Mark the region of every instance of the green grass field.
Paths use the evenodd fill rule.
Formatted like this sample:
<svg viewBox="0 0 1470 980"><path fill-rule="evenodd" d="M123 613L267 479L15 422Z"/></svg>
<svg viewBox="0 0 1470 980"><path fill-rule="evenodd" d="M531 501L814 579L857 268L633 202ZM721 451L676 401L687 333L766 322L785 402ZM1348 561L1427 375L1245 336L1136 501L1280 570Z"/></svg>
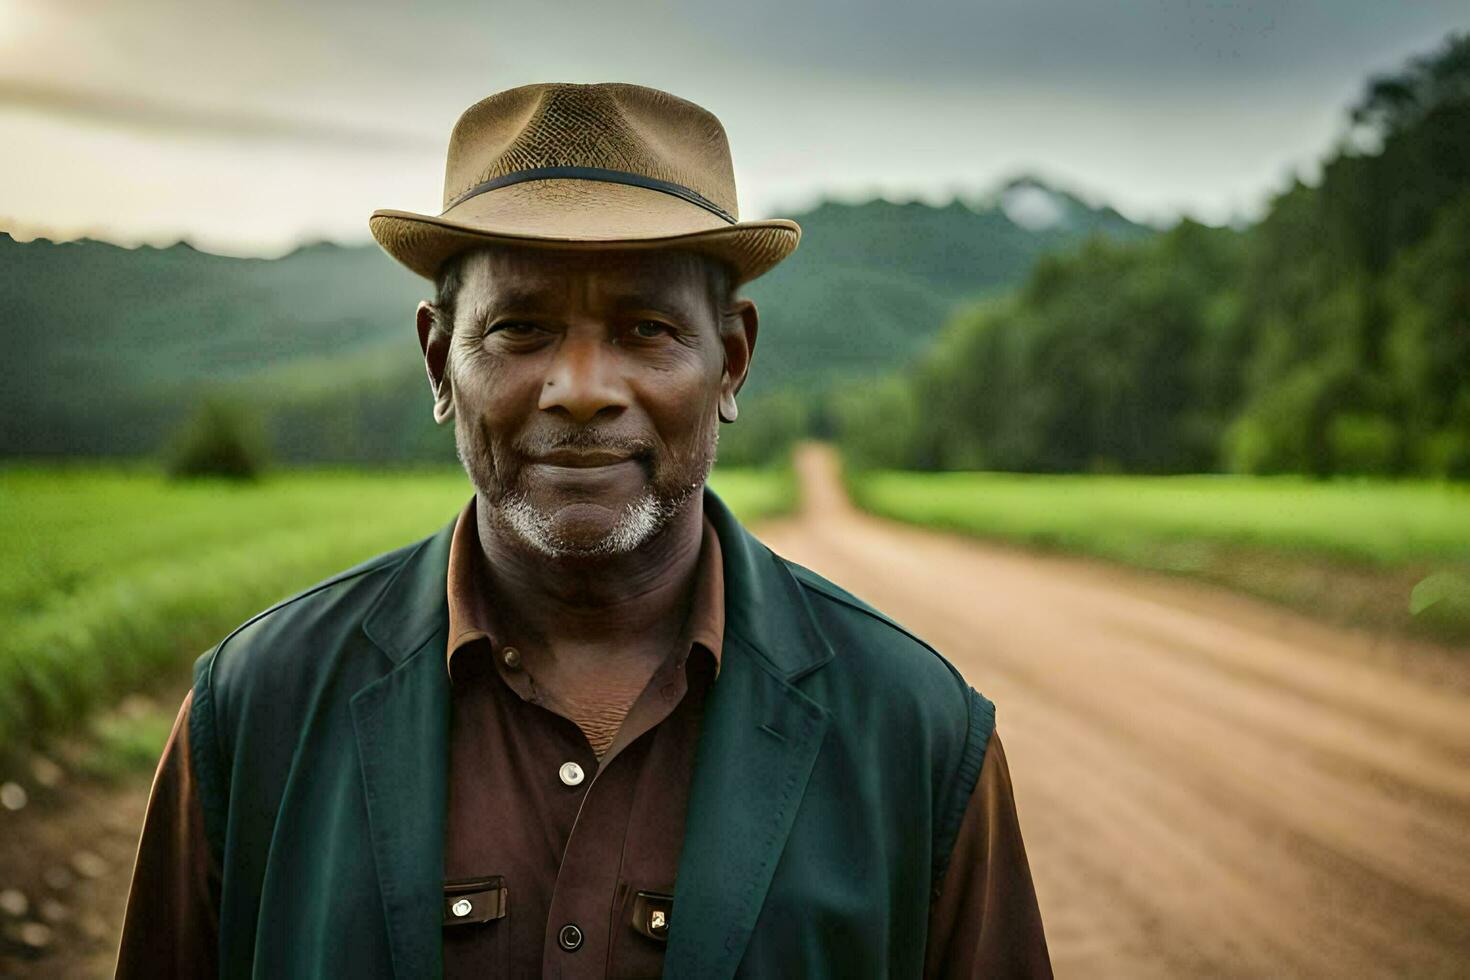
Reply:
<svg viewBox="0 0 1470 980"><path fill-rule="evenodd" d="M152 471L72 465L0 468L0 509L7 527L0 548L0 753L77 724L96 708L140 687L188 684L188 663L255 612L338 571L431 533L452 519L473 492L459 469L374 474L340 470L283 472L250 486L218 481L171 483ZM789 472L717 471L710 482L744 521L788 510L796 495Z"/></svg>
<svg viewBox="0 0 1470 980"><path fill-rule="evenodd" d="M883 516L1027 546L1092 555L1160 571L1193 575L1349 622L1405 629L1457 643L1470 642L1470 486L1425 482L1345 481L1316 482L1295 477L1180 476L1176 477L1059 476L991 473L914 473L883 471L851 474L848 487L860 506Z"/></svg>

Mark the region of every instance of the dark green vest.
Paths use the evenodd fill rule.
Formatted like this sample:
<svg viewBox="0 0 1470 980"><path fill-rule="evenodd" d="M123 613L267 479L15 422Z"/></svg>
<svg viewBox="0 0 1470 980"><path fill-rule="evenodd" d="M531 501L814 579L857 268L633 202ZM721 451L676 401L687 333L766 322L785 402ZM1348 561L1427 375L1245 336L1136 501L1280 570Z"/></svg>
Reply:
<svg viewBox="0 0 1470 980"><path fill-rule="evenodd" d="M929 646L829 581L773 553L743 527L713 492L705 490L704 505L721 539L726 592L726 621L721 672L711 693L699 744L666 955L666 976L920 976L933 886L944 869L993 727L993 707ZM190 742L210 841L224 869L220 916L221 974L230 977L431 977L441 974L441 901L449 692L443 655L447 640L446 573L452 521L429 537L354 567L266 610L238 628L196 663Z"/></svg>

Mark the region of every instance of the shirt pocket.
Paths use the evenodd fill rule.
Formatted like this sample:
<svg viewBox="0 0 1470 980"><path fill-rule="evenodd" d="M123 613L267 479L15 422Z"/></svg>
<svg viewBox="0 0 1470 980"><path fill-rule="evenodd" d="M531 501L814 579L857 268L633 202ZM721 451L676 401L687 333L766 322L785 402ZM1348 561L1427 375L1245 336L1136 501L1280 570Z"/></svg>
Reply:
<svg viewBox="0 0 1470 980"><path fill-rule="evenodd" d="M443 884L442 914L445 974L450 975L504 976L509 963L509 890L504 877L499 874L447 880Z"/></svg>

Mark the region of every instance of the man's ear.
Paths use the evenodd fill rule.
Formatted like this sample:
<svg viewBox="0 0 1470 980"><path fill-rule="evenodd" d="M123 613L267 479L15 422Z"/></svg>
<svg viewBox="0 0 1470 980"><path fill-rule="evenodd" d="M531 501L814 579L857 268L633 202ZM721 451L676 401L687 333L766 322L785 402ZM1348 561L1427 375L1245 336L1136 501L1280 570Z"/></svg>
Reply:
<svg viewBox="0 0 1470 980"><path fill-rule="evenodd" d="M747 378L758 333L758 311L753 301L748 298L740 298L723 310L721 315L720 334L725 354L725 365L721 380L719 414L722 421L733 422L739 416L735 397Z"/></svg>
<svg viewBox="0 0 1470 980"><path fill-rule="evenodd" d="M435 323L443 317L443 313L429 301L421 301L416 310L416 327L434 400L433 413L435 422L441 424L454 416L452 385L449 368L449 353L453 338L449 332L435 328Z"/></svg>

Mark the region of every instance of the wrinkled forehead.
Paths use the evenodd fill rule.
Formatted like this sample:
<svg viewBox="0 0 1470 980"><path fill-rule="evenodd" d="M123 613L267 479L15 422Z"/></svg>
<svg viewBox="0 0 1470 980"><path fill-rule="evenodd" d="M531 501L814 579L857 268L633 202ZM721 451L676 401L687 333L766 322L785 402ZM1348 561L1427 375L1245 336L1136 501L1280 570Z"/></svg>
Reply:
<svg viewBox="0 0 1470 980"><path fill-rule="evenodd" d="M694 253L669 249L565 249L500 245L479 249L464 259L463 288L477 300L487 302L511 296L538 294L576 296L591 299L603 296L614 298L643 295L651 299L689 302L698 300L708 288L708 270L704 259Z"/></svg>

